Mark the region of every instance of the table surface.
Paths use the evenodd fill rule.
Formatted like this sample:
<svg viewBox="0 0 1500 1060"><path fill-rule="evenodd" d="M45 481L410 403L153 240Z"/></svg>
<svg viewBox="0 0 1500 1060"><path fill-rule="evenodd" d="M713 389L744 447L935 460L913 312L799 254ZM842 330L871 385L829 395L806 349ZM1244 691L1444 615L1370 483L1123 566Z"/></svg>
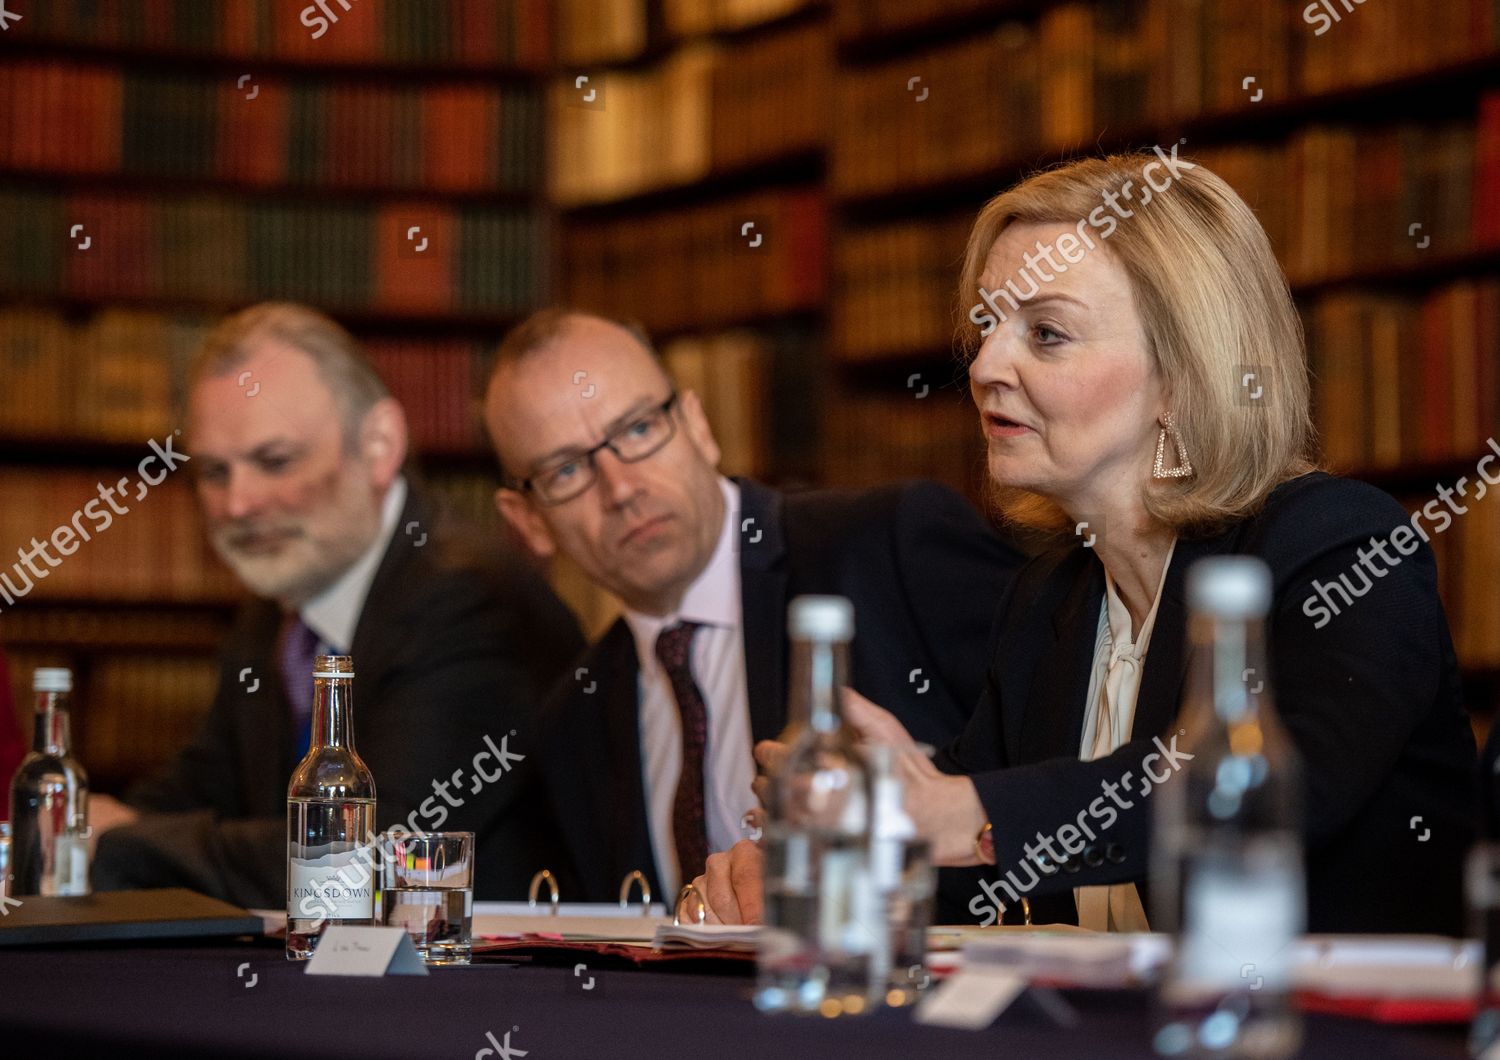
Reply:
<svg viewBox="0 0 1500 1060"><path fill-rule="evenodd" d="M1150 1057L1147 993L1068 991L1065 996L1079 1016L1076 1027L1062 1028L1024 995L989 1030L974 1032L917 1026L906 1009L841 1020L763 1015L751 1006L749 976L616 969L592 971L592 990L569 968L482 961L468 968L436 969L427 977L354 978L303 976L303 965L286 962L280 947L248 943L152 944L0 950L0 1043L44 1048L47 1055L95 1055L106 1045L174 1056L358 1055L363 1058L430 1056L505 1060L498 1044L528 1058L713 1057L716 1049L728 1055L902 1057ZM1462 1028L1394 1028L1322 1015L1306 1019L1304 1056L1371 1059L1466 1056Z"/></svg>

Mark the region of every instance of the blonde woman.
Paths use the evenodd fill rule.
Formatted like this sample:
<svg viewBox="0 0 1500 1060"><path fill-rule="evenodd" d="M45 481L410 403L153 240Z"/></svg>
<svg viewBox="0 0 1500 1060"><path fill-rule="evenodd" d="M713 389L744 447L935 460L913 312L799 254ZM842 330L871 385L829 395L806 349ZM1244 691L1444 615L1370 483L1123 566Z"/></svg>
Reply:
<svg viewBox="0 0 1500 1060"><path fill-rule="evenodd" d="M1177 732L1185 677L1185 574L1195 559L1230 552L1259 556L1275 581L1268 632L1278 711L1304 763L1309 930L1461 932L1460 863L1472 833L1473 738L1462 709L1457 666L1426 537L1447 524L1412 518L1384 492L1315 470L1304 340L1284 277L1254 213L1217 175L1159 152L1080 161L1035 175L985 205L970 234L961 287L975 331L969 375L997 500L1010 520L1055 533L1056 545L1024 568L1000 603L984 693L965 734L932 763L912 755L908 807L943 865L992 865L969 907L977 918L1009 896L1028 897L1033 920L1116 930L1146 929L1150 802L1121 789L1122 778ZM699 883L714 920L756 920L760 911L760 852L745 843L712 859ZM869 740L910 743L890 714L852 694L849 717ZM1092 838L1069 853L1039 842L1085 814L1113 784L1112 813L1090 816ZM783 749L768 742L755 752L772 769ZM1424 840L1408 825L1420 816Z"/></svg>

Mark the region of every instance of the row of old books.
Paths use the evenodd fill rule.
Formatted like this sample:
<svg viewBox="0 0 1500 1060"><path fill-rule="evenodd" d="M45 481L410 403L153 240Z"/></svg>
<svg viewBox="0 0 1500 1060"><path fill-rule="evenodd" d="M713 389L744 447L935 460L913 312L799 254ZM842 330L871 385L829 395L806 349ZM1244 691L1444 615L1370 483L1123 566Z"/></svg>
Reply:
<svg viewBox="0 0 1500 1060"><path fill-rule="evenodd" d="M79 469L0 468L0 546L0 609L24 608L28 600L108 600L192 602L220 602L234 599L238 590L231 573L216 559L206 538L191 482L191 458L168 473L149 442L165 446L166 438L139 439L141 463ZM174 435L172 452L184 452Z"/></svg>
<svg viewBox="0 0 1500 1060"><path fill-rule="evenodd" d="M1205 149L1195 156L1228 181L1257 212L1292 284L1305 284L1393 266L1408 266L1500 243L1500 92L1483 96L1477 119L1369 128L1313 126L1282 143Z"/></svg>
<svg viewBox="0 0 1500 1060"><path fill-rule="evenodd" d="M714 67L710 113L711 165L718 170L807 151L824 149L833 117L830 112L833 76L832 43L826 23L813 23L753 39L733 51L727 60L722 52Z"/></svg>
<svg viewBox="0 0 1500 1060"><path fill-rule="evenodd" d="M419 455L471 454L485 451L489 445L482 429L482 404L491 352L489 344L468 339L381 338L368 340L364 345L370 360L392 394L405 408L412 441Z"/></svg>
<svg viewBox="0 0 1500 1060"><path fill-rule="evenodd" d="M1428 489L1402 499L1417 519L1415 526L1426 531L1437 557L1439 585L1458 657L1467 669L1493 671L1500 668L1500 455L1483 468L1471 469L1433 478ZM1437 487L1441 486L1448 491L1446 501ZM1486 450L1492 457L1500 448L1498 441L1494 451Z"/></svg>
<svg viewBox="0 0 1500 1060"><path fill-rule="evenodd" d="M556 3L557 55L560 63L579 67L633 60L654 45L680 42L719 31L739 29L780 17L808 6L811 0L560 0Z"/></svg>
<svg viewBox="0 0 1500 1060"><path fill-rule="evenodd" d="M40 644L5 642L13 702L19 707L31 703L31 673L39 666L65 666L74 671L75 687L70 721L74 752L85 767L94 790L118 791L134 780L168 764L192 737L212 704L219 677L218 663L211 653L137 652L97 651L71 644L66 630L57 639ZM135 616L134 620L150 624L154 619ZM29 730L23 736L28 747L31 737Z"/></svg>
<svg viewBox="0 0 1500 1060"><path fill-rule="evenodd" d="M1363 292L1335 293L1320 298L1306 315L1317 421L1327 461L1342 470L1379 469L1464 458L1479 453L1500 428L1500 278L1446 284L1421 297Z"/></svg>
<svg viewBox="0 0 1500 1060"><path fill-rule="evenodd" d="M754 332L739 330L722 333L679 337L662 346L662 358L679 391L691 391L698 395L721 452L720 470L726 474L764 478L770 472L771 437L768 428L771 416L770 395L773 349L764 337Z"/></svg>
<svg viewBox="0 0 1500 1060"><path fill-rule="evenodd" d="M548 110L551 128L548 186L555 201L567 205L618 198L656 187L694 181L707 173L710 163L710 108L714 53L711 45L694 45L673 53L655 69L645 72L612 72L557 81L551 87Z"/></svg>
<svg viewBox="0 0 1500 1060"><path fill-rule="evenodd" d="M454 207L429 201L385 202L375 207L337 202L247 201L226 195L57 194L53 191L0 187L0 245L12 249L0 257L0 296L30 295L99 301L146 299L220 306L290 296L337 312L514 314L537 303L541 287L542 221L534 211L507 207Z"/></svg>
<svg viewBox="0 0 1500 1060"><path fill-rule="evenodd" d="M833 247L833 290L829 313L830 353L839 360L854 361L917 355L948 349L954 334L958 274L973 217L968 213L940 218L849 228L840 233Z"/></svg>
<svg viewBox="0 0 1500 1060"><path fill-rule="evenodd" d="M0 308L0 374L11 393L28 395L28 399L0 403L0 438L30 441L66 440L143 445L182 426L183 381L186 365L213 321L205 317L170 315L138 310L109 309L83 320L71 320L54 311L30 308ZM363 343L373 365L406 412L413 445L420 454L474 453L483 450L479 405L488 365L489 345L474 339L380 336Z"/></svg>
<svg viewBox="0 0 1500 1060"><path fill-rule="evenodd" d="M763 191L696 207L657 210L620 219L574 221L563 234L563 253L568 265L563 276L567 302L608 315L636 320L655 332L677 332L730 326L756 318L818 309L824 299L827 234L826 202L816 188Z"/></svg>
<svg viewBox="0 0 1500 1060"><path fill-rule="evenodd" d="M328 81L320 76L228 78L216 72L172 73L91 63L29 60L0 65L0 168L47 173L82 173L194 179L260 186L326 186L380 190L421 189L425 192L531 192L541 183L541 93L529 85L501 88L469 84L390 85L374 79Z"/></svg>
<svg viewBox="0 0 1500 1060"><path fill-rule="evenodd" d="M1374 7L1361 8L1320 39L1301 19L1301 6L1282 3L1246 4L1238 0L1133 0L1117 4L1067 3L1046 7L1036 20L1003 24L912 56L844 68L840 73L832 157L833 186L840 197L867 196L1032 164L1058 152L1085 149L1104 137L1144 136L1167 124L1207 113L1253 111L1255 107L1366 82L1387 80L1495 54L1500 42L1500 19L1490 13L1490 0L1471 10L1466 2L1444 4L1432 11L1414 0L1383 5L1380 17L1367 18Z"/></svg>
<svg viewBox="0 0 1500 1060"><path fill-rule="evenodd" d="M865 487L911 477L926 477L945 483L980 502L985 494L984 442L961 365L950 361L887 383L849 386L827 403L824 425L827 479L840 486Z"/></svg>
<svg viewBox="0 0 1500 1060"><path fill-rule="evenodd" d="M1500 14L1490 0L1394 0L1380 4L1341 0L1264 0L1251 4L1233 0L1110 0L1096 4L1071 2L1050 6L1042 16L1043 31L1068 56L1066 76L1055 87L1072 125L1056 131L1061 143L1076 135L1091 140L1099 129L1160 123L1207 113L1226 113L1445 68L1493 53L1500 42Z"/></svg>
<svg viewBox="0 0 1500 1060"><path fill-rule="evenodd" d="M26 394L26 399L0 402L0 438L31 441L78 440L146 446L148 438L161 438L180 426L180 382L186 363L208 327L206 320L114 309L103 312L85 322L73 323L54 311L17 307L0 309L0 374L12 394Z"/></svg>
<svg viewBox="0 0 1500 1060"><path fill-rule="evenodd" d="M23 19L6 27L8 37L154 54L185 54L249 60L270 57L321 65L355 62L372 65L450 64L461 68L540 70L550 61L549 0L268 0L50 0L26 7Z"/></svg>
<svg viewBox="0 0 1500 1060"><path fill-rule="evenodd" d="M700 180L712 173L820 150L827 141L832 67L831 39L826 24L807 24L759 37L731 50L705 43L685 45L651 68L569 77L554 84L549 103L551 135L550 186L555 201L568 206L609 200Z"/></svg>

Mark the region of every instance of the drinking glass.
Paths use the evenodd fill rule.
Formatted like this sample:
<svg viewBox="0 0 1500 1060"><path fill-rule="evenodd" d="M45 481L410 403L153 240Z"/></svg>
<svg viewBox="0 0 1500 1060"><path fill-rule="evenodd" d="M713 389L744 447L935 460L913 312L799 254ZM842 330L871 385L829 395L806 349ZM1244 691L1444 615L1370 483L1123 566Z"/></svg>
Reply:
<svg viewBox="0 0 1500 1060"><path fill-rule="evenodd" d="M408 932L419 954L429 966L468 965L471 961L473 888L474 834L470 832L415 833L389 832L380 835L381 885L379 921L386 926L401 926Z"/></svg>

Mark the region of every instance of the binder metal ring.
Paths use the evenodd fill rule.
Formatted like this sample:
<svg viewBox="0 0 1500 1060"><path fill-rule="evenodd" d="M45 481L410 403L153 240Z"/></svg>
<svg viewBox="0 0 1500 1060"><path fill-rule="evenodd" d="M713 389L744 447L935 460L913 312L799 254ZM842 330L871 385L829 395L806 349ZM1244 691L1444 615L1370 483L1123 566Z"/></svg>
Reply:
<svg viewBox="0 0 1500 1060"><path fill-rule="evenodd" d="M555 916L559 914L560 893L555 876L547 868L535 873L530 883L528 895L528 904L534 908L537 904L537 897L540 886L543 882L547 883L550 893L550 909L551 915Z"/></svg>
<svg viewBox="0 0 1500 1060"><path fill-rule="evenodd" d="M629 903L629 897L633 884L638 884L641 894L642 916L649 916L652 897L650 885L642 872L638 870L633 870L622 879L619 891L619 904L622 909L627 907Z"/></svg>

